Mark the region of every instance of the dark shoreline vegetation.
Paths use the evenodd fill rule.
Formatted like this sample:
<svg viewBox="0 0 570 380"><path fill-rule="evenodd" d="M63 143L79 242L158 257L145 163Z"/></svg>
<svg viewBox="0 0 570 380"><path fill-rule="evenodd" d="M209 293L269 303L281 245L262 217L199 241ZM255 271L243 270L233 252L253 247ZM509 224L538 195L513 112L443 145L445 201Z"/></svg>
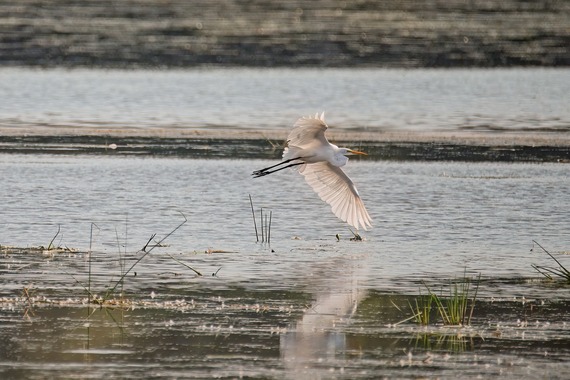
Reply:
<svg viewBox="0 0 570 380"><path fill-rule="evenodd" d="M276 2L270 1L240 2L233 0L210 1L154 0L119 2L108 0L20 0L0 2L0 66L142 68L162 68L212 66L286 67L444 67L491 67L570 66L570 3L566 1L463 1L459 0L441 1L408 0L370 1L337 1L333 0Z"/></svg>
<svg viewBox="0 0 570 380"><path fill-rule="evenodd" d="M144 156L194 158L275 159L281 157L283 142L260 137L233 137L209 136L187 137L125 136L101 134L77 135L0 135L0 153L9 154L62 154L71 155L78 154L120 156ZM433 161L506 162L547 162L570 163L570 145L564 133L559 140L554 135L538 143L533 143L533 138L510 141L499 133L496 139L487 138L464 139L452 136L427 138L417 137L389 137L384 141L381 134L372 140L337 139L333 141L339 145L356 147L368 153L364 160Z"/></svg>

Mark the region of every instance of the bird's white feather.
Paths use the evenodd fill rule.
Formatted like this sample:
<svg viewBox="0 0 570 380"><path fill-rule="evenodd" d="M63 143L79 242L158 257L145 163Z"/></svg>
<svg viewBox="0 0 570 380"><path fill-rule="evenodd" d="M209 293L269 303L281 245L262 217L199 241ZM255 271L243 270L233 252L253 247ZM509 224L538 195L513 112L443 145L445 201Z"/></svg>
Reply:
<svg viewBox="0 0 570 380"><path fill-rule="evenodd" d="M287 160L301 156L307 152L317 150L318 148L328 146L329 143L325 136L325 132L328 127L324 120L324 112L320 115L317 114L313 117L303 117L297 120L287 138L287 146L283 153L283 159Z"/></svg>
<svg viewBox="0 0 570 380"><path fill-rule="evenodd" d="M339 167L332 165L328 162L318 162L316 163L309 163L302 166L299 171L305 178L306 182L310 185L323 201L327 202L331 207L332 212L340 219L357 229L361 227L366 230L371 226L371 219L362 201L356 188L351 180Z"/></svg>

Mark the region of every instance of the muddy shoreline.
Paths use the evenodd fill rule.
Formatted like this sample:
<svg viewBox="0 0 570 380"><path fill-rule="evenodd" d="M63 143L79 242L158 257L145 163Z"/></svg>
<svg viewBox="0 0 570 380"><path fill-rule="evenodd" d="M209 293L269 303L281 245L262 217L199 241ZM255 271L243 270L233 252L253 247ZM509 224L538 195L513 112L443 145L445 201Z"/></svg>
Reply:
<svg viewBox="0 0 570 380"><path fill-rule="evenodd" d="M55 130L37 128L26 130L5 129L0 131L0 154L85 154L127 156L177 156L187 158L199 158L272 159L279 158L286 138L286 132L245 130L149 129L145 130L131 129L104 130L90 129ZM367 152L371 160L432 161L454 161L551 162L570 163L570 135L563 133L507 133L441 132L393 132L371 133L344 131L330 134L330 140L339 145L356 147Z"/></svg>

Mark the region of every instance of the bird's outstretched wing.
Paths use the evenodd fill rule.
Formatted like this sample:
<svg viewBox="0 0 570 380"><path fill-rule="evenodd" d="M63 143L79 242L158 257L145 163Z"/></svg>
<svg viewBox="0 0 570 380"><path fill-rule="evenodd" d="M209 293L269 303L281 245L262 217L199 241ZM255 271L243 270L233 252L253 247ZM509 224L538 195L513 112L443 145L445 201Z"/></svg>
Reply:
<svg viewBox="0 0 570 380"><path fill-rule="evenodd" d="M338 167L334 166L327 162L320 162L304 165L299 171L305 178L306 181L320 197L324 201L330 204L333 213L340 219L357 229L361 226L365 230L371 226L371 219L361 199L355 186L348 176Z"/></svg>
<svg viewBox="0 0 570 380"><path fill-rule="evenodd" d="M324 144L328 144L325 134L326 129L328 128L324 120L324 112L320 116L318 113L313 117L303 117L297 120L287 139L288 145L304 149L316 143Z"/></svg>

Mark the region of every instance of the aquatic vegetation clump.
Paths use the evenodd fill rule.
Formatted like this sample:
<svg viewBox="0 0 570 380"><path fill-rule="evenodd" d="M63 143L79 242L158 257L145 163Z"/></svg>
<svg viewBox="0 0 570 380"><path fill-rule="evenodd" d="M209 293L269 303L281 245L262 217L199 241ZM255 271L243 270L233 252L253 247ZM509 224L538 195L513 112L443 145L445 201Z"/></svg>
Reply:
<svg viewBox="0 0 570 380"><path fill-rule="evenodd" d="M429 325L432 319L432 310L435 308L444 325L467 326L471 324L473 314L477 297L478 290L481 274L476 278L474 290L472 287L472 279L464 273L463 277L450 283L448 293L444 294L443 288L438 295L425 282L424 285L427 290L428 294L421 294L415 300L415 305L410 304L410 308L414 314L412 319L417 323L423 325Z"/></svg>

